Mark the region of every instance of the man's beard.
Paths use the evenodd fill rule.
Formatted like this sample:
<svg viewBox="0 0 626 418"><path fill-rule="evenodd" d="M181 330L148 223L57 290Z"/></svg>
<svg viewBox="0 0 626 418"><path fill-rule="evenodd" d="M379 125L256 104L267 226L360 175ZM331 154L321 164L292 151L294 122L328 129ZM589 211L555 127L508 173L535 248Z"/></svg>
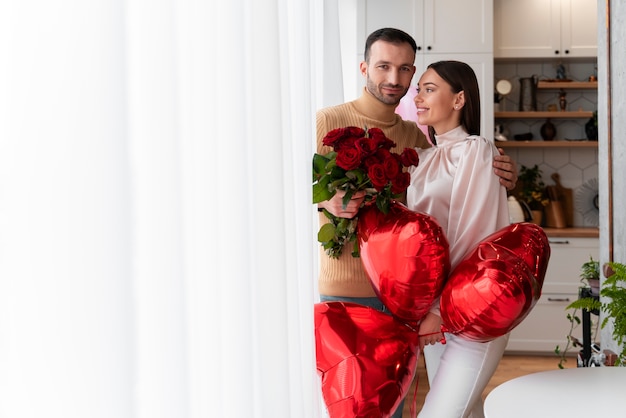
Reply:
<svg viewBox="0 0 626 418"><path fill-rule="evenodd" d="M396 105L400 103L401 98L405 96L409 88L405 88L403 93L399 98L394 97L386 96L382 94L378 86L373 83L368 76L366 86L368 91L377 98L380 102L390 105ZM397 87L397 85L388 85L391 87Z"/></svg>

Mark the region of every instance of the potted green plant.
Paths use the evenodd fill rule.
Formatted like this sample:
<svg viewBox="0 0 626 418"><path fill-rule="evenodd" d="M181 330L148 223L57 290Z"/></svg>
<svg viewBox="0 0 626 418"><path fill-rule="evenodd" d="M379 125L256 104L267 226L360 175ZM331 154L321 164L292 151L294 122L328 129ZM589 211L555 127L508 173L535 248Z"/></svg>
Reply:
<svg viewBox="0 0 626 418"><path fill-rule="evenodd" d="M520 173L518 177L518 190L517 195L518 199L526 203L533 213L534 223L541 224L541 218L543 213L543 209L549 204L549 200L545 190L545 185L542 179L542 171L536 164L532 167L521 166Z"/></svg>
<svg viewBox="0 0 626 418"><path fill-rule="evenodd" d="M604 329L609 322L613 323L612 337L621 348L616 361L615 366L626 366L626 347L624 343L626 336L626 265L614 262L604 264L604 274L606 278L602 284L599 295L592 294L591 283L600 277L599 262L594 260L590 256L590 261L584 263L581 269L581 281L583 285L580 290L581 297L568 305L566 309L572 311L567 313L567 318L570 323L570 327L563 350L557 345L554 352L560 359L557 367L562 368L566 360L567 351L572 347L583 345L571 334L582 322L577 313L584 309L597 314L602 310L606 314L600 326ZM603 298L604 302L601 302L599 296Z"/></svg>
<svg viewBox="0 0 626 418"><path fill-rule="evenodd" d="M594 296L598 296L600 287L600 276L599 261L595 260L590 256L590 260L582 265L581 268L580 280L584 287L588 287L590 289L590 293Z"/></svg>

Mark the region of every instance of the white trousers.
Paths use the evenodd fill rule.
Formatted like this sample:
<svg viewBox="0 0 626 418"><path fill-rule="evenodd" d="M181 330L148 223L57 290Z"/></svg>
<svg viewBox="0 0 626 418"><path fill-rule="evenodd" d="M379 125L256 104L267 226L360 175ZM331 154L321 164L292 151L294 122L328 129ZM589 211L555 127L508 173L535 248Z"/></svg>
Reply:
<svg viewBox="0 0 626 418"><path fill-rule="evenodd" d="M424 405L418 416L422 418L484 418L483 408L482 393L495 371L506 347L509 338L508 334L486 343L470 341L451 334L446 334L446 344L427 345L424 349L425 362L430 386Z"/></svg>

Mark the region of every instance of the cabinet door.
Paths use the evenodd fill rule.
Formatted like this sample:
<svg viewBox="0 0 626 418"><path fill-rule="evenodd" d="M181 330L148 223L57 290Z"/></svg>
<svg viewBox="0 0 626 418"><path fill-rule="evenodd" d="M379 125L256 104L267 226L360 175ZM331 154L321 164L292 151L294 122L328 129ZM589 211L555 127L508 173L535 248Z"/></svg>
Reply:
<svg viewBox="0 0 626 418"><path fill-rule="evenodd" d="M366 0L364 1L359 1L359 21L364 23L358 26L357 46L359 53L363 54L363 48L368 35L375 30L386 27L391 27L403 30L414 37L419 48L424 44L423 33L423 0L396 0L392 1L380 0Z"/></svg>
<svg viewBox="0 0 626 418"><path fill-rule="evenodd" d="M597 4L595 0L494 0L494 58L577 57L597 57Z"/></svg>
<svg viewBox="0 0 626 418"><path fill-rule="evenodd" d="M557 293L578 294L578 289L581 285L580 278L580 270L582 265L592 257L595 261L599 259L599 238L549 238L550 244L551 254L546 275L542 289L544 293Z"/></svg>
<svg viewBox="0 0 626 418"><path fill-rule="evenodd" d="M566 56L573 57L597 57L597 4L596 0L570 0L561 2L561 47Z"/></svg>
<svg viewBox="0 0 626 418"><path fill-rule="evenodd" d="M554 294L546 295L544 294L524 321L513 330L510 335L506 350L509 352L520 352L553 353L557 345L564 347L570 324L566 317L567 313L565 308L576 299L577 295L563 294ZM558 358L555 355L555 368L558 362Z"/></svg>
<svg viewBox="0 0 626 418"><path fill-rule="evenodd" d="M422 24L424 29L424 54L434 53L438 54L445 53L493 53L493 0L424 0L424 20Z"/></svg>
<svg viewBox="0 0 626 418"><path fill-rule="evenodd" d="M359 30L360 34L357 39L360 49L371 31L384 27L394 27L405 31L413 36L418 46L418 54L439 53L490 53L493 49L493 0L466 0L462 2L455 0L365 0L361 6L362 12L361 17L364 23Z"/></svg>
<svg viewBox="0 0 626 418"><path fill-rule="evenodd" d="M595 238L550 238L551 254L546 275L542 289L541 297L529 315L511 333L506 351L553 352L557 345L564 347L570 324L566 317L567 313L565 308L578 298L578 288L581 284L579 276L582 264L588 261L591 255L595 260L599 260L599 240ZM581 334L580 328L576 334Z"/></svg>
<svg viewBox="0 0 626 418"><path fill-rule="evenodd" d="M494 58L550 57L560 56L560 1L550 0L494 0Z"/></svg>

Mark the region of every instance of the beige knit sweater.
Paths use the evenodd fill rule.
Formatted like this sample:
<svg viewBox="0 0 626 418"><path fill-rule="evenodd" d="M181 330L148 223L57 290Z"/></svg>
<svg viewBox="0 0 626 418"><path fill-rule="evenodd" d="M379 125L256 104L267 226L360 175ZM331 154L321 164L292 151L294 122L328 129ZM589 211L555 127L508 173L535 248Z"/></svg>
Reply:
<svg viewBox="0 0 626 418"><path fill-rule="evenodd" d="M414 122L402 120L400 116L395 113L395 106L381 103L364 88L362 96L356 100L340 105L319 110L316 117L317 143L317 152L324 154L332 150L322 145L323 138L331 130L343 127L354 126L365 128L376 127L382 129L386 136L396 143L395 152L401 152L404 148L429 147L430 145L425 136ZM361 264L361 259L352 257L350 248L343 252L339 259L330 258L320 245L320 263L319 290L320 294L331 296L354 297L367 297L376 296L374 291ZM324 214L320 213L319 219L321 225L329 221Z"/></svg>

